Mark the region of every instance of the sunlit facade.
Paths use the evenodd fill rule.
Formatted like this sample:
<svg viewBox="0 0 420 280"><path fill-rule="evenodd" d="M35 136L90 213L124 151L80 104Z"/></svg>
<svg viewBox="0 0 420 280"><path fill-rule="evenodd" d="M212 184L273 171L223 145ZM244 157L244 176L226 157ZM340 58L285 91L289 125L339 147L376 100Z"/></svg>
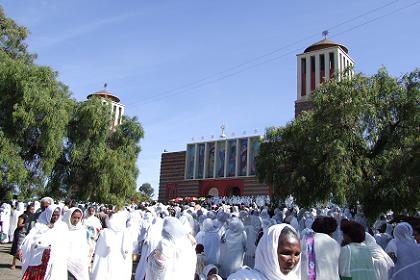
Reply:
<svg viewBox="0 0 420 280"><path fill-rule="evenodd" d="M261 139L258 135L234 138L226 138L223 134L223 127L221 139L203 142L187 143L185 151L162 153L161 164L159 194L159 200L164 201L177 197L198 196L261 195L271 194L271 189L268 185L258 182L256 175L256 156L259 150ZM352 77L354 62L349 55L347 47L325 38L324 39L306 48L303 53L297 55L297 95L295 103L295 116L302 112L313 108L312 98L315 90L330 78L339 80Z"/></svg>

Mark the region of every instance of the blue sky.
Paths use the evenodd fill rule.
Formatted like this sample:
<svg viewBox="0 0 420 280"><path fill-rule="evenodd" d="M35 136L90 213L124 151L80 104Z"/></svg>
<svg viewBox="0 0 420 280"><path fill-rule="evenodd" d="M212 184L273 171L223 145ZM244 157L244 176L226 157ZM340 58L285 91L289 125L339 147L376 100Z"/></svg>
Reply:
<svg viewBox="0 0 420 280"><path fill-rule="evenodd" d="M262 135L266 127L285 124L293 119L296 94L296 55L313 43L320 40L322 30L329 29L329 38L344 44L355 61L356 71L372 74L384 65L392 75L398 76L419 67L420 57L420 1L412 0L388 1L380 0L326 1L232 0L112 1L108 0L46 1L0 0L5 12L20 24L28 27L31 33L27 41L31 51L38 54L37 63L50 66L59 73L59 80L67 84L77 100L84 100L87 95L103 88L104 83L108 83L108 90L119 96L126 107L126 114L139 117L145 131L145 138L141 142L142 150L138 162L140 173L138 184L150 182L157 192L159 181L160 158L163 150L174 151L184 150L188 141L215 138L220 134L220 124L225 123L227 136L255 133L255 128Z"/></svg>

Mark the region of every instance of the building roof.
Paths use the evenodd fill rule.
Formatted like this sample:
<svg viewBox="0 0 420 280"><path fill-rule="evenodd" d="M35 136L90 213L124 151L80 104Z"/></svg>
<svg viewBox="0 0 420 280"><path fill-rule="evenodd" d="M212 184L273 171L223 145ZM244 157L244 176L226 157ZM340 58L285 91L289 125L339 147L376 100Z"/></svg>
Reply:
<svg viewBox="0 0 420 280"><path fill-rule="evenodd" d="M348 53L348 48L343 45L339 43L337 43L329 39L324 39L311 45L304 50L304 53L306 53L314 51L323 49L337 46L341 48L345 53Z"/></svg>
<svg viewBox="0 0 420 280"><path fill-rule="evenodd" d="M87 96L88 100L89 99L94 96L98 96L106 99L110 99L110 100L115 102L118 103L120 102L120 98L115 95L114 95L110 92L105 90L101 90L101 91L96 92Z"/></svg>

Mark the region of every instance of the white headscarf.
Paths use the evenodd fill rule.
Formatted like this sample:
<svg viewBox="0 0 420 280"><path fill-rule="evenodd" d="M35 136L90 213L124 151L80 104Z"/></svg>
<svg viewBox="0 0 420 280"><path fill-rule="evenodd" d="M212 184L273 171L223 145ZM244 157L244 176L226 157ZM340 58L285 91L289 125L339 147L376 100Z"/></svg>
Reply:
<svg viewBox="0 0 420 280"><path fill-rule="evenodd" d="M61 209L56 205L52 205L54 204L50 205L39 215L37 222L41 224L47 225L50 224L50 223L53 213L56 209Z"/></svg>
<svg viewBox="0 0 420 280"><path fill-rule="evenodd" d="M71 222L71 217L75 211L79 211L82 217L83 215L83 214L82 210L76 207L72 207L67 211L66 212L63 218L63 220L67 225L70 231L76 230L80 230L83 226L82 223L82 219L80 219L78 223L75 225L74 226Z"/></svg>
<svg viewBox="0 0 420 280"><path fill-rule="evenodd" d="M400 222L394 229L393 234L396 241L398 242L415 243L415 241L413 237L413 231L412 227L409 223L405 222Z"/></svg>
<svg viewBox="0 0 420 280"><path fill-rule="evenodd" d="M51 222L52 215L56 209L61 209L56 205L50 205L41 213L36 224L25 238L22 245L23 256L22 267L22 271L24 271L30 266L36 266L42 264L42 257L44 249L51 249L50 257L48 263L45 279L65 279L67 272L67 233L68 231L66 226L59 220L54 223L54 227L51 228L48 226Z"/></svg>
<svg viewBox="0 0 420 280"><path fill-rule="evenodd" d="M63 220L66 224L69 230L68 239L69 245L68 252L67 269L79 280L89 280L88 265L89 262L88 257L89 250L88 248L87 237L87 233L85 229L82 224L81 219L75 226L71 222L71 217L75 211L79 211L82 216L82 210L76 207L72 207L66 211Z"/></svg>
<svg viewBox="0 0 420 280"><path fill-rule="evenodd" d="M51 205L55 204L54 203L54 200L50 197L44 197L40 200L41 204L43 202L47 202Z"/></svg>
<svg viewBox="0 0 420 280"><path fill-rule="evenodd" d="M300 280L301 275L300 272L300 260L293 269L286 275L283 274L280 269L280 265L278 261L278 256L277 251L279 238L282 231L285 227L289 227L291 230L297 234L294 228L287 224L279 224L270 227L266 234L264 234L259 243L256 250L255 265L255 269L264 274L267 279L292 280Z"/></svg>
<svg viewBox="0 0 420 280"><path fill-rule="evenodd" d="M173 217L168 217L163 220L162 237L166 238L175 242L179 239L187 237L188 233L189 233L189 229L188 225L184 225L181 221Z"/></svg>
<svg viewBox="0 0 420 280"><path fill-rule="evenodd" d="M119 232L123 231L127 228L126 226L127 218L128 220L127 213L123 211L119 211L119 212L112 214L110 218L108 219L107 220L107 227L115 232Z"/></svg>
<svg viewBox="0 0 420 280"><path fill-rule="evenodd" d="M156 249L148 256L147 265L146 280L152 280L159 279L163 280L176 279L193 279L196 265L196 255L193 246L188 237L189 228L184 225L177 219L173 217L166 217L163 221L162 235L163 239L159 243Z"/></svg>
<svg viewBox="0 0 420 280"><path fill-rule="evenodd" d="M394 236L396 245L397 253L397 261L393 272L392 279L417 279L419 274L420 268L420 248L417 244L413 236L412 237L413 231L411 225L405 222L402 222L397 225L394 230Z"/></svg>
<svg viewBox="0 0 420 280"><path fill-rule="evenodd" d="M394 263L387 253L377 244L375 239L370 234L366 232L365 235L365 239L364 243L366 244L369 249L371 253L377 278L378 279L388 279L389 277L388 273L393 266L394 268Z"/></svg>
<svg viewBox="0 0 420 280"><path fill-rule="evenodd" d="M210 264L206 266L205 266L202 273L205 277L205 279L207 279L209 272L213 269L217 270L216 271L215 274L218 274L219 270L218 269L215 265L211 264Z"/></svg>

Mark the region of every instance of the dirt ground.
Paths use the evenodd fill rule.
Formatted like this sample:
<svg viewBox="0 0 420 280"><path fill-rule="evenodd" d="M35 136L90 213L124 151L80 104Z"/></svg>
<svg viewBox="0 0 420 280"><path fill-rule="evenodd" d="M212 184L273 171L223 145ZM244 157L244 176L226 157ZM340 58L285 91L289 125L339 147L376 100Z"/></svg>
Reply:
<svg viewBox="0 0 420 280"><path fill-rule="evenodd" d="M17 262L17 266L16 270L11 270L10 267L12 259L12 256L8 253L10 252L11 244L0 244L0 279L5 280L16 280L21 279L22 275L21 274L21 269L20 262Z"/></svg>

